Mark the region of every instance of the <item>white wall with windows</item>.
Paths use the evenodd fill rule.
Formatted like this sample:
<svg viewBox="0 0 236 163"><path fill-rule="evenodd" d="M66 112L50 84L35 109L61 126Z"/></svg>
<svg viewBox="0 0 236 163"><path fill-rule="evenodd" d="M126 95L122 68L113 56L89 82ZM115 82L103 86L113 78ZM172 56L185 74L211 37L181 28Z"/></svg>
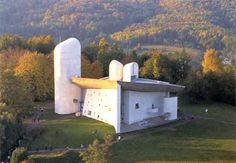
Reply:
<svg viewBox="0 0 236 163"><path fill-rule="evenodd" d="M121 132L120 131L120 87L119 85L117 89L83 89L83 93L82 98L84 102L83 103L83 110L82 114L85 116L98 120L99 120L114 126L117 133Z"/></svg>
<svg viewBox="0 0 236 163"><path fill-rule="evenodd" d="M160 116L164 114L164 109L163 102L165 97L168 97L168 92L145 92L127 91L122 91L121 109L121 113L122 121L127 124L131 124L137 122L153 117Z"/></svg>

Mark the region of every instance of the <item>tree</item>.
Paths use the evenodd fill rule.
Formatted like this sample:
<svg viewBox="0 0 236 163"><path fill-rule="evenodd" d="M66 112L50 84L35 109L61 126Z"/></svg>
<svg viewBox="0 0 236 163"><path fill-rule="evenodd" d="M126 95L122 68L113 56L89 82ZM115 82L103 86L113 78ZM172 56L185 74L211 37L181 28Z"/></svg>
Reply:
<svg viewBox="0 0 236 163"><path fill-rule="evenodd" d="M183 52L179 53L177 52L173 54L172 54L168 56L173 56L168 60L170 60L169 62L170 70L169 74L170 78L169 81L173 83L178 83L182 81L187 77L188 73L188 72L190 68L189 62L191 61L190 58L184 50Z"/></svg>
<svg viewBox="0 0 236 163"><path fill-rule="evenodd" d="M204 101L208 99L209 99L209 94L208 89L209 85L207 81L205 80L204 79L201 73L191 72L188 76L186 80L184 80L183 85L187 86L186 87L182 93L185 97L184 99L186 99L192 103L196 103L200 101Z"/></svg>
<svg viewBox="0 0 236 163"><path fill-rule="evenodd" d="M27 44L25 39L23 37L16 35L7 34L1 37L0 38L0 51L3 50L9 49L10 48L15 49L19 48L17 49L23 49L27 48Z"/></svg>
<svg viewBox="0 0 236 163"><path fill-rule="evenodd" d="M124 65L131 62L138 62L139 60L138 55L135 50L130 51L132 52L126 53L123 57L122 62Z"/></svg>
<svg viewBox="0 0 236 163"><path fill-rule="evenodd" d="M96 61L92 63L88 60L86 56L82 56L81 61L82 64L81 69L81 75L82 77L93 78L101 78L103 75L103 68L102 64L98 61L96 59Z"/></svg>
<svg viewBox="0 0 236 163"><path fill-rule="evenodd" d="M92 144L90 144L88 148L84 151L80 152L80 156L84 162L85 161L87 163L107 163L109 160L110 155L109 154L110 148L112 144L112 136L108 135L104 137L104 143L102 144L101 145L97 139L94 140Z"/></svg>
<svg viewBox="0 0 236 163"><path fill-rule="evenodd" d="M0 138L1 138L0 143L1 141L1 149L0 147L1 154L4 154L8 153L11 148L14 148L15 144L16 144L17 140L23 136L24 131L24 127L22 123L22 121L19 115L16 111L15 108L12 108L8 106L5 106L5 108L0 108L2 109L0 113L0 125L2 129L1 137Z"/></svg>
<svg viewBox="0 0 236 163"><path fill-rule="evenodd" d="M7 70L11 70L14 71L19 59L26 51L27 50L18 50L20 49L15 50L11 49L6 49L8 50L4 50L0 52L0 71L3 71L9 69Z"/></svg>
<svg viewBox="0 0 236 163"><path fill-rule="evenodd" d="M20 77L24 80L27 85L27 88L31 91L34 100L43 100L54 97L53 96L53 91L54 87L53 78L53 63L51 57L48 57L42 54L35 52L28 52L21 56L19 60L18 65L15 70L16 75Z"/></svg>
<svg viewBox="0 0 236 163"><path fill-rule="evenodd" d="M150 54L151 56L148 60L144 62L144 66L140 69L140 73L142 77L154 79L169 80L170 80L170 61L167 56L165 56L161 54L158 52L153 52Z"/></svg>
<svg viewBox="0 0 236 163"><path fill-rule="evenodd" d="M99 51L98 60L103 66L103 76L107 76L108 74L109 69L109 65L112 60L115 60L122 61L125 55L125 54L122 48L115 44L110 48L111 49L105 51L101 50Z"/></svg>
<svg viewBox="0 0 236 163"><path fill-rule="evenodd" d="M204 58L202 62L203 69L203 73L205 74L209 72L213 72L219 74L223 72L223 68L221 60L219 56L219 54L216 50L212 49L209 49L205 52L204 57Z"/></svg>
<svg viewBox="0 0 236 163"><path fill-rule="evenodd" d="M39 52L40 53L47 54L51 53L55 46L54 43L53 37L50 35L40 35L38 36L34 36L28 40L28 43L30 50Z"/></svg>
<svg viewBox="0 0 236 163"><path fill-rule="evenodd" d="M108 50L109 44L108 46L108 42L104 37L100 39L99 42L99 53L106 53Z"/></svg>
<svg viewBox="0 0 236 163"><path fill-rule="evenodd" d="M95 62L93 61L97 60L99 49L99 48L96 43L97 42L92 42L88 45L90 46L87 46L83 49L82 54L87 57L90 61L91 62Z"/></svg>
<svg viewBox="0 0 236 163"><path fill-rule="evenodd" d="M1 72L0 73L0 79L1 77L0 84L0 103L4 103L11 106L20 107L28 107L32 105L32 100L30 91L27 89L26 84L22 79L14 75L14 72L8 69Z"/></svg>

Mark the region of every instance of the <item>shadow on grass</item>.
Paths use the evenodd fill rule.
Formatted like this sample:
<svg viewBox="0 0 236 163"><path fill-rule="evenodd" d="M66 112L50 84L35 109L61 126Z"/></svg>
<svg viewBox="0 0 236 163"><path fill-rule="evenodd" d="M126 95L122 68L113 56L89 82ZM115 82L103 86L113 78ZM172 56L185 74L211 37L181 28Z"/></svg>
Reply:
<svg viewBox="0 0 236 163"><path fill-rule="evenodd" d="M176 127L176 130L162 130L158 132L151 133L147 133L134 138L131 140L125 140L113 146L112 150L113 152L113 162L149 162L153 161L156 162L171 161L181 162L185 161L189 162L194 161L214 161L223 160L227 162L234 162L236 159L236 152L235 148L236 144L236 126L227 124L223 124L215 122L208 120L201 120L197 121L194 121L184 125Z"/></svg>
<svg viewBox="0 0 236 163"><path fill-rule="evenodd" d="M151 156L147 158L149 159L137 159L130 162L152 162L151 161L155 162L159 161L164 162L168 161L173 162L189 162L194 161L192 162L205 161L212 161L217 162L221 160L229 162L234 162L235 159L236 161L236 152L220 150L204 150L200 149L180 148L173 148L172 154L169 153L157 152L155 157ZM181 152L182 153L178 152L178 154L173 154L176 153L174 150L180 150ZM125 162L129 162L130 161L123 161ZM160 158L155 158L158 156Z"/></svg>

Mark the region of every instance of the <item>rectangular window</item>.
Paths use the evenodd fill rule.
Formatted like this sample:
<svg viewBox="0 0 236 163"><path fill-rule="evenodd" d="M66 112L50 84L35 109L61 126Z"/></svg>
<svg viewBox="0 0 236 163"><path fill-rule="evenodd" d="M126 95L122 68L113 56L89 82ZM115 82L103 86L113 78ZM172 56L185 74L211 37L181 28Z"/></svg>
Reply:
<svg viewBox="0 0 236 163"><path fill-rule="evenodd" d="M135 105L135 109L139 109L139 103L136 103Z"/></svg>
<svg viewBox="0 0 236 163"><path fill-rule="evenodd" d="M88 114L89 115L93 114L92 113L89 109Z"/></svg>
<svg viewBox="0 0 236 163"><path fill-rule="evenodd" d="M78 99L73 99L73 103L78 103Z"/></svg>

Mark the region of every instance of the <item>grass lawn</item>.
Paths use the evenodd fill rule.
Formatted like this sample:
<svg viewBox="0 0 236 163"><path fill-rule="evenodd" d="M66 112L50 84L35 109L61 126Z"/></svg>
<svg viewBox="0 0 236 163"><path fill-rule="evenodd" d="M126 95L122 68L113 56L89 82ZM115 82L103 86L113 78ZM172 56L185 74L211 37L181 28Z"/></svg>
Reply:
<svg viewBox="0 0 236 163"><path fill-rule="evenodd" d="M45 145L49 145L55 148L74 147L72 148L80 147L81 143L84 144L88 144L92 142L95 138L102 139L104 135L110 133L110 134L114 134L115 132L113 127L109 125L89 118L83 117L79 117L77 118L65 118L50 120L43 120L40 124L40 126L45 126L46 130L43 133L43 134L38 137L31 143L30 148L32 150L34 150L38 148L40 149L44 149ZM96 134L92 134L94 130L98 130Z"/></svg>
<svg viewBox="0 0 236 163"><path fill-rule="evenodd" d="M154 132L149 132L141 133L129 138L125 139L119 143L112 146L112 163L133 163L180 162L213 162L232 163L236 162L236 111L234 107L229 105L218 103L211 103L213 104L182 105L180 108L183 112L208 118L209 119L198 119L182 125L175 126L176 123L160 127L161 129ZM66 147L64 146L76 147L80 145L80 143L89 143L95 138L102 138L105 133L114 133L113 127L98 121L83 117L77 118L56 118L50 111L44 116L42 124L48 127L41 137L36 139L31 145L32 148L41 147L43 148L45 144L49 144L55 147ZM32 155L28 157L38 163L46 163L59 162L68 163L79 162L79 153L70 153L63 155L59 153L51 153L53 154L41 155ZM94 129L98 129L98 133L96 136L92 134ZM208 109L208 114L204 113L206 108ZM51 116L56 119L48 120ZM56 131L60 131L58 135L56 135Z"/></svg>
<svg viewBox="0 0 236 163"><path fill-rule="evenodd" d="M118 144L114 145L112 149L113 157L113 162L118 163L123 162L132 163L137 162L139 163L144 162L148 163L153 162L206 162L213 162L232 163L236 161L236 110L231 106L223 104L210 104L206 105L184 105L182 108L183 111L197 115L205 115L204 111L206 106L209 111L207 116L214 119L202 119L190 122L184 125L174 127L170 130L171 125L165 129L158 132L141 134L131 139L125 140ZM234 124L221 123L220 121L226 121Z"/></svg>

